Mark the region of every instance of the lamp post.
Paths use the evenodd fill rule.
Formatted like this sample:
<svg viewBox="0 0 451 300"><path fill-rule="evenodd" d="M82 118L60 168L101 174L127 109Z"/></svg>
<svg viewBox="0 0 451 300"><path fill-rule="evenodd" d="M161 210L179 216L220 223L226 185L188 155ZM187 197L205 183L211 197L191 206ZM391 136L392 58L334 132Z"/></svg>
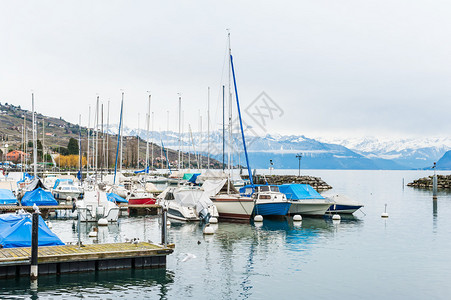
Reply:
<svg viewBox="0 0 451 300"><path fill-rule="evenodd" d="M296 158L298 158L299 162L299 166L298 177L300 177L300 172L301 162L302 154L298 154L297 153Z"/></svg>
<svg viewBox="0 0 451 300"><path fill-rule="evenodd" d="M271 158L270 161L270 165L269 169L270 173L270 176L272 176L273 164L273 162Z"/></svg>

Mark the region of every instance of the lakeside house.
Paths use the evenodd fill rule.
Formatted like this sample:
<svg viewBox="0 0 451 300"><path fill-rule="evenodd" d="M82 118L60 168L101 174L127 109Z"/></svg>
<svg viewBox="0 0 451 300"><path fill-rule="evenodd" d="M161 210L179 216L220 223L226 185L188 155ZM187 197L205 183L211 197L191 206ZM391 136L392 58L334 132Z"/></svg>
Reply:
<svg viewBox="0 0 451 300"><path fill-rule="evenodd" d="M22 160L22 157L25 161L29 156L29 154L22 152L24 151L17 150L13 150L6 154L6 159L9 161L17 162Z"/></svg>

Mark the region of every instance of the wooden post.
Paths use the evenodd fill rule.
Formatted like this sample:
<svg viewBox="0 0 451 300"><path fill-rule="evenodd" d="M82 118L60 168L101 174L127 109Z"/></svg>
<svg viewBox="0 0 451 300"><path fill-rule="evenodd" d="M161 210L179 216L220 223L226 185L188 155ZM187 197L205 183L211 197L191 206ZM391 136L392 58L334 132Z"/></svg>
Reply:
<svg viewBox="0 0 451 300"><path fill-rule="evenodd" d="M433 200L437 200L437 181L436 166L436 162L434 162L433 169L434 169L433 182Z"/></svg>
<svg viewBox="0 0 451 300"><path fill-rule="evenodd" d="M32 214L32 231L31 252L31 263L30 274L30 278L32 281L37 280L38 276L38 237L39 217L39 213L36 212Z"/></svg>
<svg viewBox="0 0 451 300"><path fill-rule="evenodd" d="M165 207L163 207L162 216L162 225L161 240L161 244L165 246L166 248L167 244L167 208Z"/></svg>

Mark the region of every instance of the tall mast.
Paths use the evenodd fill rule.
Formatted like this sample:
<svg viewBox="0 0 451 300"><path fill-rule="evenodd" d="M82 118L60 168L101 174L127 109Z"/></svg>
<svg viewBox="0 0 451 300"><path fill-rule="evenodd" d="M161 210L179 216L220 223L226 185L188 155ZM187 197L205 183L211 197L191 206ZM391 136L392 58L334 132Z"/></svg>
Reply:
<svg viewBox="0 0 451 300"><path fill-rule="evenodd" d="M42 156L43 168L45 171L45 153L44 148L45 150L44 146L45 130L45 120L43 116L42 121Z"/></svg>
<svg viewBox="0 0 451 300"><path fill-rule="evenodd" d="M139 170L139 149L140 151L139 147L140 131L140 113L138 113L138 126L137 143L137 170Z"/></svg>
<svg viewBox="0 0 451 300"><path fill-rule="evenodd" d="M229 123L228 124L229 128L228 155L228 170L230 178L231 179L233 179L232 168L233 168L232 163L232 150L233 152L232 145L232 102L231 81L231 60L230 62L231 53L230 32L228 32L228 37L229 57L229 72L228 76L229 82L228 90L229 94L229 114L228 118Z"/></svg>
<svg viewBox="0 0 451 300"><path fill-rule="evenodd" d="M113 183L114 185L116 181L116 177L118 160L119 145L121 133L123 108L123 92L122 94L121 108L120 115L120 121L118 129L118 136L116 150L116 156L114 172L114 178Z"/></svg>
<svg viewBox="0 0 451 300"><path fill-rule="evenodd" d="M91 110L91 106L89 106L88 122L87 135L88 140L87 151L87 167L86 165L87 171L87 178L89 175L89 171L90 153L90 124Z"/></svg>
<svg viewBox="0 0 451 300"><path fill-rule="evenodd" d="M97 96L96 107L95 126L95 143L94 147L95 147L94 151L95 155L94 159L95 167L95 185L97 185L97 180L98 162L98 133L99 115L99 96Z"/></svg>
<svg viewBox="0 0 451 300"><path fill-rule="evenodd" d="M181 167L184 168L183 158L184 146L183 140L184 132L184 110L182 110L181 125L182 123L181 128L181 153L182 151L181 160Z"/></svg>
<svg viewBox="0 0 451 300"><path fill-rule="evenodd" d="M155 168L154 167L154 144L152 140L151 145L151 169ZM151 113L152 119L151 135L151 139L153 140L154 128L154 112Z"/></svg>
<svg viewBox="0 0 451 300"><path fill-rule="evenodd" d="M79 161L80 179L80 183L81 185L82 177L82 156L81 139L81 113L79 116L79 122L78 126L79 132L79 146L78 144L79 148Z"/></svg>
<svg viewBox="0 0 451 300"><path fill-rule="evenodd" d="M168 138L169 134L169 110L167 110L167 134L166 132ZM166 155L166 162L167 168L169 171L169 159L168 155ZM167 141L168 143L169 145L169 137ZM167 154L167 150L166 149L166 154Z"/></svg>
<svg viewBox="0 0 451 300"><path fill-rule="evenodd" d="M148 103L148 111L146 115L146 129L147 127L146 136L146 167L145 172L148 173L149 169L149 125L151 100L151 94L149 94Z"/></svg>
<svg viewBox="0 0 451 300"><path fill-rule="evenodd" d="M181 147L181 96L179 92L179 114L178 112L179 118L179 128L178 145L178 169L180 173L180 169L181 151L180 153ZM180 174L179 172L179 176L180 178Z"/></svg>
<svg viewBox="0 0 451 300"><path fill-rule="evenodd" d="M101 158L102 156L101 165L101 169L103 170L105 167L105 132L104 113L104 106L102 102L101 107L101 133L102 149L102 153ZM101 175L102 177L103 172L102 170Z"/></svg>
<svg viewBox="0 0 451 300"><path fill-rule="evenodd" d="M207 118L207 137L208 141L207 150L207 169L210 169L210 87L208 87L208 93Z"/></svg>
<svg viewBox="0 0 451 300"><path fill-rule="evenodd" d="M122 167L123 145L123 135L124 134L120 135L120 171L122 174ZM120 129L118 130L122 131L123 127L123 106L124 96L124 92L122 92L121 112L120 125Z"/></svg>
<svg viewBox="0 0 451 300"><path fill-rule="evenodd" d="M34 95L32 92L32 127L33 133L32 131L33 137L33 155L34 173L34 177L37 178L37 139L36 124L35 119L34 100Z"/></svg>
<svg viewBox="0 0 451 300"><path fill-rule="evenodd" d="M222 168L224 172L225 166L225 87L223 84L222 88L223 96L223 111L222 134L222 144L223 148L222 155Z"/></svg>
<svg viewBox="0 0 451 300"><path fill-rule="evenodd" d="M109 169L109 111L110 101L108 101L107 112L107 132L106 149L106 163L107 173Z"/></svg>

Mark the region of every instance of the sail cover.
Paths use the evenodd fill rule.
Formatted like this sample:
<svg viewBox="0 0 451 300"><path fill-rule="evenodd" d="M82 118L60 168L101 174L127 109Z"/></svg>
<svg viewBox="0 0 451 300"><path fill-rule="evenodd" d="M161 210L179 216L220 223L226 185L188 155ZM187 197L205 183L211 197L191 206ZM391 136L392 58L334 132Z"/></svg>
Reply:
<svg viewBox="0 0 451 300"><path fill-rule="evenodd" d="M21 200L21 204L24 206L33 206L34 203L38 206L51 206L58 205L58 203L50 192L46 191L41 188L34 189L36 190L26 192L22 199Z"/></svg>

